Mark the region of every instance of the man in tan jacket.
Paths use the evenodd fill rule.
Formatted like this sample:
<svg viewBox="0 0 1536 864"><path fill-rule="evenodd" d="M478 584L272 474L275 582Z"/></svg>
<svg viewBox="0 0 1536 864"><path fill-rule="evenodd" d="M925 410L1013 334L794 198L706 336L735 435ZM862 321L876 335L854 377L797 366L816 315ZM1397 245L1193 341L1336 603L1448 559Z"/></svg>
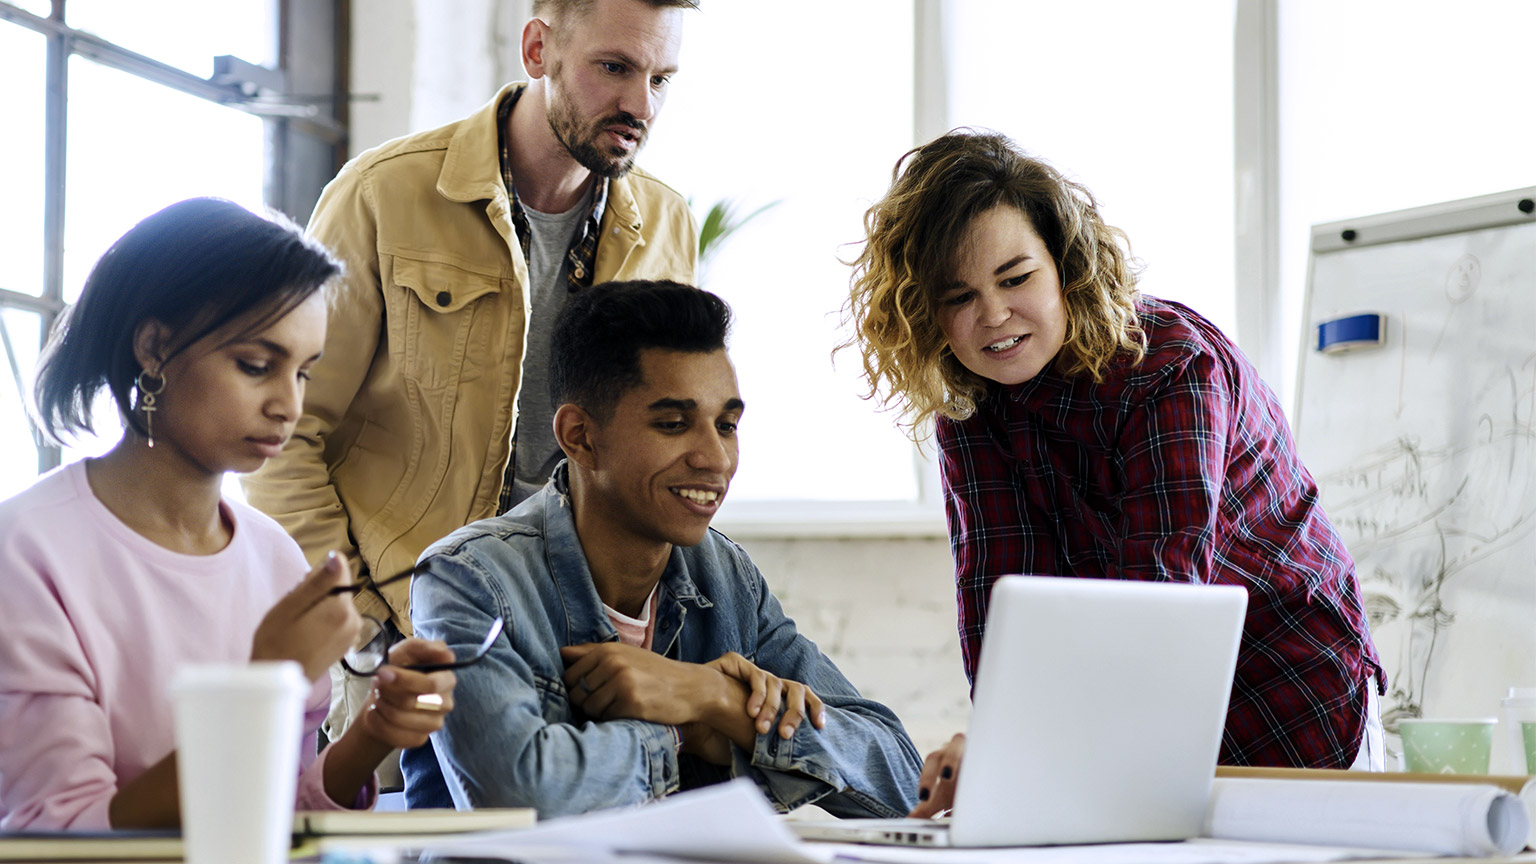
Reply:
<svg viewBox="0 0 1536 864"><path fill-rule="evenodd" d="M298 429L282 454L243 482L250 502L279 520L315 562L333 548L350 556L354 571L379 582L411 566L426 546L464 525L505 511L541 486L556 460L546 373L549 329L566 296L596 282L637 278L693 281L697 230L684 198L632 164L666 98L677 64L683 13L697 0L537 0L520 44L529 82L509 85L477 113L446 127L392 141L354 158L324 190L308 228L346 263L347 272L336 294L323 361L316 365ZM360 610L410 633L408 581L357 594ZM336 686L330 728L345 727L354 703Z"/></svg>

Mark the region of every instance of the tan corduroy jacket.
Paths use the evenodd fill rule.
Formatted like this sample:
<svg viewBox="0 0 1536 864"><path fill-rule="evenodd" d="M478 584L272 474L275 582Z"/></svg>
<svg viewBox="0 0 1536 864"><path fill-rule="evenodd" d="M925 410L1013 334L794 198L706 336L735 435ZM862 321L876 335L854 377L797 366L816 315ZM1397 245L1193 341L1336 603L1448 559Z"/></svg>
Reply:
<svg viewBox="0 0 1536 864"><path fill-rule="evenodd" d="M412 565L424 547L470 522L494 515L510 450L528 316L527 268L511 220L510 202L499 169L496 107L515 83L473 115L449 126L391 141L352 160L324 190L308 229L344 261L348 272L335 294L323 358L315 365L301 420L283 453L243 482L249 501L278 520L301 545L312 565L334 548L382 579ZM597 251L594 282L642 278L692 282L696 263L696 227L684 198L654 178L636 169L611 182ZM403 581L358 598L362 612L398 621L409 634L408 583Z"/></svg>

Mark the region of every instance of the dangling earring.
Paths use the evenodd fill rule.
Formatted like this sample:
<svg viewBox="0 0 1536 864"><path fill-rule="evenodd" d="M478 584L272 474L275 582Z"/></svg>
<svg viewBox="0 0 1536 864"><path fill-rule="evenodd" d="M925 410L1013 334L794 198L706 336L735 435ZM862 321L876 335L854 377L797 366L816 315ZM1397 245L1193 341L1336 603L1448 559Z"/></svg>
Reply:
<svg viewBox="0 0 1536 864"><path fill-rule="evenodd" d="M138 407L144 413L148 443L148 447L154 448L153 426L152 422L154 414L157 410L156 397L164 390L166 382L163 375L149 373L147 370L141 370L136 379L136 386L139 392Z"/></svg>

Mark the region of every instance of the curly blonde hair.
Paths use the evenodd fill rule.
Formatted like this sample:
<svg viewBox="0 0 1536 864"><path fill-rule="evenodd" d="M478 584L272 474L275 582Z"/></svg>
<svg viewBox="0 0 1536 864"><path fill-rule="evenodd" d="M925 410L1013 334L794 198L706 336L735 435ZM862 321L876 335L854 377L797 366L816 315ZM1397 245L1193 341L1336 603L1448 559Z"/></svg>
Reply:
<svg viewBox="0 0 1536 864"><path fill-rule="evenodd" d="M1055 362L1058 371L1067 376L1087 375L1100 382L1113 358L1124 353L1137 363L1145 356L1145 340L1135 308L1137 271L1124 232L1101 221L1093 194L1043 161L1028 156L1003 135L960 128L904 154L894 168L891 190L865 213L866 244L851 266L850 295L843 309L843 324L853 324L854 334L836 350L858 347L870 399L901 408L902 423L915 438L934 414L959 420L971 416L990 383L964 367L952 352L938 323L938 297L954 277L956 253L975 218L999 206L1012 206L1027 217L1051 253L1059 273L1067 316L1066 338Z"/></svg>

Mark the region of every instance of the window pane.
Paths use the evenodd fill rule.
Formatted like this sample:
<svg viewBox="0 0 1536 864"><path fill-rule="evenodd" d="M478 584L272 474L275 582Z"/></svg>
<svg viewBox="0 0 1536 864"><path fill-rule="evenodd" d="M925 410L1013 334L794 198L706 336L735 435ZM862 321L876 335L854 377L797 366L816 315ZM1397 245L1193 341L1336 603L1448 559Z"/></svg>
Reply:
<svg viewBox="0 0 1536 864"><path fill-rule="evenodd" d="M4 134L0 136L0 164L13 168L0 173L0 259L0 288L36 296L43 294L43 242L46 64L46 41L40 33L0 23L0 80L5 81Z"/></svg>
<svg viewBox="0 0 1536 864"><path fill-rule="evenodd" d="M692 199L699 220L715 201L731 199L742 213L778 201L725 243L701 283L726 299L737 314L731 346L747 410L741 430L742 457L731 500L913 500L918 496L913 447L894 426L893 419L860 400L853 354L841 355L835 370L829 357L840 336L837 312L847 294L849 271L837 258L851 255L846 243L862 238L862 212L888 187L891 164L912 144L913 17L910 4L879 0L841 0L817 4L815 27L769 3L718 3L686 17L680 71L641 164ZM817 57L813 84L765 71L786 68L784 45L795 45L795 57Z"/></svg>
<svg viewBox="0 0 1536 864"><path fill-rule="evenodd" d="M275 66L275 12L272 0L220 0L214 4L204 0L69 0L66 6L66 21L73 27L84 30L129 49L205 78L213 74L212 57L227 54L261 65Z"/></svg>
<svg viewBox="0 0 1536 864"><path fill-rule="evenodd" d="M1146 264L1140 287L1150 294L1187 303L1230 333L1235 333L1232 63L1234 0L1183 0L1177 3L1147 3L1140 0L1080 0L1070 3L945 3L951 126L983 126L1003 133L1088 187L1099 200L1105 221L1127 232L1133 254Z"/></svg>
<svg viewBox="0 0 1536 864"><path fill-rule="evenodd" d="M0 448L9 455L0 461L0 499L8 497L30 485L36 477L38 466L37 450L26 408L41 338L41 319L37 314L19 309L0 310L1 345L0 356Z"/></svg>
<svg viewBox="0 0 1536 864"><path fill-rule="evenodd" d="M74 301L91 267L109 245L141 219L171 203L194 196L224 196L253 209L262 208L263 122L258 118L159 86L81 58L71 59L64 276L64 300ZM151 128L155 134L137 134Z"/></svg>

